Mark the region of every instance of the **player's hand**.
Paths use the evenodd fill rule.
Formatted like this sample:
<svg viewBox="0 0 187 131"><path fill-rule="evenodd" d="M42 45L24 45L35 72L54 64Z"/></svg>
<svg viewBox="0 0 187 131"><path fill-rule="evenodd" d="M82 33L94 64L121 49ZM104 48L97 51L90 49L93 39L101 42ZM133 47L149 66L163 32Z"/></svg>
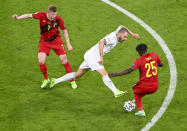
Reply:
<svg viewBox="0 0 187 131"><path fill-rule="evenodd" d="M103 57L100 57L100 59L99 64L103 65L104 62Z"/></svg>
<svg viewBox="0 0 187 131"><path fill-rule="evenodd" d="M71 45L69 45L67 46L69 51L72 51L73 49Z"/></svg>
<svg viewBox="0 0 187 131"><path fill-rule="evenodd" d="M115 77L115 73L109 73L109 77Z"/></svg>
<svg viewBox="0 0 187 131"><path fill-rule="evenodd" d="M140 40L140 36L137 34L133 34L133 37L136 39Z"/></svg>
<svg viewBox="0 0 187 131"><path fill-rule="evenodd" d="M12 15L13 18L17 20L18 20L18 17L20 17L16 14Z"/></svg>

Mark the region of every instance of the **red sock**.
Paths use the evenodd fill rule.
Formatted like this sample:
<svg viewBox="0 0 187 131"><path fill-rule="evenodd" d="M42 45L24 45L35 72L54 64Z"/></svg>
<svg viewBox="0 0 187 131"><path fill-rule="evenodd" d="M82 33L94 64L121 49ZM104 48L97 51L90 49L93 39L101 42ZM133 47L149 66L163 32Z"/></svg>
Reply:
<svg viewBox="0 0 187 131"><path fill-rule="evenodd" d="M134 93L134 96L135 102L139 110L142 111L143 110L142 101L141 100L144 95L142 94L140 94Z"/></svg>
<svg viewBox="0 0 187 131"><path fill-rule="evenodd" d="M39 65L40 67L41 72L43 73L44 79L48 80L47 69L46 65L44 63L43 65Z"/></svg>
<svg viewBox="0 0 187 131"><path fill-rule="evenodd" d="M64 63L64 67L67 73L71 73L72 72L72 68L70 64L69 63L68 61L65 65ZM71 82L76 80L73 79L69 81L71 81Z"/></svg>

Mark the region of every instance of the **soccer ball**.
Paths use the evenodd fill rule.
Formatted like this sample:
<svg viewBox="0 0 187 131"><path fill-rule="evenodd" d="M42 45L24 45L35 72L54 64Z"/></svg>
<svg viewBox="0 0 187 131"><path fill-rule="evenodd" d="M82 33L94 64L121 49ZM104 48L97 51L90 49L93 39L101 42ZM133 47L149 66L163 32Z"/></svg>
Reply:
<svg viewBox="0 0 187 131"><path fill-rule="evenodd" d="M129 100L125 102L123 107L126 112L130 112L134 111L136 106L135 103L130 100Z"/></svg>

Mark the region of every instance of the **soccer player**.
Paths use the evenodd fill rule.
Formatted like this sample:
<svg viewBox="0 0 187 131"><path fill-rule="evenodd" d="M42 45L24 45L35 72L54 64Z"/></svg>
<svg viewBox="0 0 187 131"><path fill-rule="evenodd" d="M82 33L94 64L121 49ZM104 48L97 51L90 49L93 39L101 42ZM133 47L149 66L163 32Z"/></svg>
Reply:
<svg viewBox="0 0 187 131"><path fill-rule="evenodd" d="M128 74L135 70L139 69L140 75L140 81L137 82L133 87L134 96L135 102L139 110L135 115L140 116L146 116L145 112L144 112L141 99L142 99L142 97L148 94L151 94L157 91L158 87L158 66L162 68L163 64L158 55L153 52L151 53L147 53L147 45L145 44L140 44L136 47L136 51L139 53L140 57L134 61L130 68L125 69L124 71L117 73L109 73L110 78L111 77L114 77Z"/></svg>
<svg viewBox="0 0 187 131"><path fill-rule="evenodd" d="M72 51L72 47L70 43L68 33L66 29L65 25L62 18L57 15L57 9L55 6L51 5L48 8L48 12L39 12L31 14L24 14L20 16L16 15L18 14L13 15L13 19L14 18L17 20L29 18L34 18L40 20L40 30L41 38L39 42L39 46L38 55L39 65L40 69L43 74L44 78L43 85L42 83L41 88L45 88L50 82L50 81L47 74L47 68L45 62L46 62L46 58L49 54L49 53L52 48L55 52L57 56L58 55L61 62L64 66L65 69L67 73L71 73L72 71L71 65L69 63L67 59L64 43L62 42L60 33L58 29L59 27L62 29L67 45L69 51ZM71 83L73 89L77 88L76 82L72 78Z"/></svg>
<svg viewBox="0 0 187 131"><path fill-rule="evenodd" d="M137 34L132 33L130 30L125 27L121 25L122 26L119 26L117 30L109 34L98 42L98 43L87 51L84 56L84 60L80 66L77 72L75 72L69 73L57 79L52 78L50 86L52 88L54 85L64 81L70 80L75 78L79 78L90 69L93 71L97 71L102 77L104 84L113 92L115 97L119 97L125 94L127 92L123 91L120 91L118 90L110 79L107 72L104 67L103 62L104 64L103 56L107 53L111 51L118 43L118 42L122 43L123 41L127 40L129 34L133 36L134 38L139 39L140 39L139 35Z"/></svg>

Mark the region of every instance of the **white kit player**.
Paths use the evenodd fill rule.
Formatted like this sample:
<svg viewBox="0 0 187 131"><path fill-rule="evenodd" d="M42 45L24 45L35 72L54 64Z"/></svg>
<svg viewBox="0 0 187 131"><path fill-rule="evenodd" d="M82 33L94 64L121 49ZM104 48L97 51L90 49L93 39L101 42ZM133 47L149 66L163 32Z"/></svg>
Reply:
<svg viewBox="0 0 187 131"><path fill-rule="evenodd" d="M87 51L84 55L84 60L80 66L77 72L75 72L69 73L61 77L56 79L54 78L52 78L50 86L50 88L54 87L54 85L58 84L58 83L70 80L75 78L79 78L89 70L93 71L97 71L102 77L104 84L113 92L115 97L119 97L127 93L126 91L121 91L117 89L109 77L107 72L104 67L103 62L104 62L103 57L106 53L110 52L118 43L118 42L122 43L123 41L127 40L129 34L133 36L134 38L139 39L140 39L139 35L137 34L132 33L131 31L124 26L120 25L117 30L109 34L102 39L94 46Z"/></svg>

